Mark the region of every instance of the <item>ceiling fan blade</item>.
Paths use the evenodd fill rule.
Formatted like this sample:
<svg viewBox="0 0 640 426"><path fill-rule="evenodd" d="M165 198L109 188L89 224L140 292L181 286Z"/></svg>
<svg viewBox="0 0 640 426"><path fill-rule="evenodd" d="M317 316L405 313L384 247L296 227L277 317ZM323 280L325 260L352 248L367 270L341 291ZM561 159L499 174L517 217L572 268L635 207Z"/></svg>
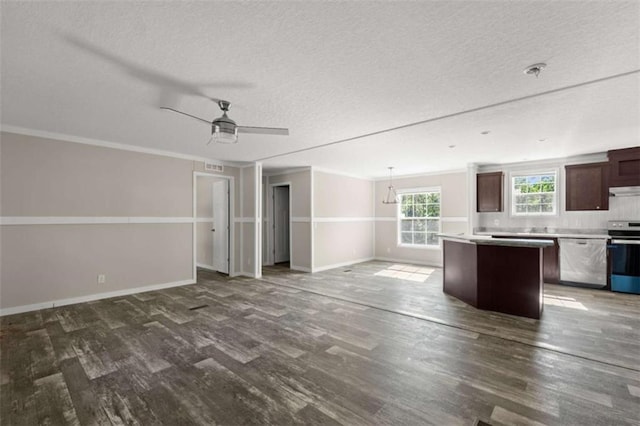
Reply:
<svg viewBox="0 0 640 426"><path fill-rule="evenodd" d="M171 111L187 116L206 123L209 125L213 124L212 123L212 121L204 119L172 108L166 107L160 107L160 109L168 110Z"/></svg>
<svg viewBox="0 0 640 426"><path fill-rule="evenodd" d="M259 127L241 126L237 126L238 133L266 134L264 135L279 135L288 136L290 131L286 128L279 128Z"/></svg>

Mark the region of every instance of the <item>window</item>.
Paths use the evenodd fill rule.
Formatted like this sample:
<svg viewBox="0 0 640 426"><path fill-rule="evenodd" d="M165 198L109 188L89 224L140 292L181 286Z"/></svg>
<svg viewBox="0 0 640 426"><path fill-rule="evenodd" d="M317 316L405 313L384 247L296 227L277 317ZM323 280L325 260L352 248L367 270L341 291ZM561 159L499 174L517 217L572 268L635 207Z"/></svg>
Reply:
<svg viewBox="0 0 640 426"><path fill-rule="evenodd" d="M526 174L512 175L511 179L512 183L511 188L511 214L516 216L535 215L551 215L556 214L557 208L557 194L556 190L557 176L557 172L545 172L547 173Z"/></svg>
<svg viewBox="0 0 640 426"><path fill-rule="evenodd" d="M399 223L399 245L432 246L439 246L439 239L436 234L440 232L440 189L431 189L429 190L401 193L400 198L398 219Z"/></svg>

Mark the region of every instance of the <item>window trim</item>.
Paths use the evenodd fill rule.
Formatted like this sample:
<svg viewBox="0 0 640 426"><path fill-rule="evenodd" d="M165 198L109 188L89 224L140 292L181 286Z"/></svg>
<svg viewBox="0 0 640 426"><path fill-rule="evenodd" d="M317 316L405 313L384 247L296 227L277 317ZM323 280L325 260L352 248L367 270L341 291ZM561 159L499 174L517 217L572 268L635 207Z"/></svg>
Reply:
<svg viewBox="0 0 640 426"><path fill-rule="evenodd" d="M514 170L510 171L508 177L508 186L509 184L508 199L509 217L514 218L524 218L547 217L551 217L558 216L561 209L560 202L560 193L561 189L560 180L561 178L558 167L553 168L537 169ZM541 175L543 174L553 174L555 177L555 188L554 197L555 211L548 213L515 213L514 208L514 202L515 198L513 181L515 177L521 177L535 175Z"/></svg>
<svg viewBox="0 0 640 426"><path fill-rule="evenodd" d="M427 187L409 188L397 189L396 191L400 199L396 209L396 225L397 243L396 247L426 250L440 250L442 243L440 238L438 238L438 244L436 245L409 244L401 242L401 205L402 207L401 198L402 196L408 194L424 193L429 192L438 192L440 196L440 214L438 217L438 229L437 233L442 233L442 208L443 200L441 186L434 186L432 187Z"/></svg>

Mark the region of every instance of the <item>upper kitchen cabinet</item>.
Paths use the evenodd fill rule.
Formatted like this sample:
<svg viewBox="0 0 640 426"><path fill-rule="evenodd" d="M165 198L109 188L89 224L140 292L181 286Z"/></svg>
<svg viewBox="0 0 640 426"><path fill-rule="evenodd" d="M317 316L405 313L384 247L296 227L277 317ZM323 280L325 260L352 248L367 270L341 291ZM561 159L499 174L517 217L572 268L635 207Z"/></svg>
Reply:
<svg viewBox="0 0 640 426"><path fill-rule="evenodd" d="M477 173L477 212L503 212L503 172L493 172L491 173Z"/></svg>
<svg viewBox="0 0 640 426"><path fill-rule="evenodd" d="M566 211L592 210L608 210L608 205L609 195L608 191L609 185L609 164L605 162L600 163L596 163L565 166L566 176Z"/></svg>
<svg viewBox="0 0 640 426"><path fill-rule="evenodd" d="M615 187L640 186L640 147L622 149L608 151L608 155L610 168L610 177L609 186Z"/></svg>

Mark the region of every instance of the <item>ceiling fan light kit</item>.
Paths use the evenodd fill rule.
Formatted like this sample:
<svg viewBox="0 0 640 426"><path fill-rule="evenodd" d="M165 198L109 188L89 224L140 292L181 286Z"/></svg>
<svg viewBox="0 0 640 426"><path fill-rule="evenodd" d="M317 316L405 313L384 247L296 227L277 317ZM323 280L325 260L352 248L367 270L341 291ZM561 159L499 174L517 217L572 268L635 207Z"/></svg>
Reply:
<svg viewBox="0 0 640 426"><path fill-rule="evenodd" d="M207 144L208 145L213 142L215 143L228 144L234 144L238 142L237 133L237 128L229 130L222 127L218 125L213 125L211 138Z"/></svg>
<svg viewBox="0 0 640 426"><path fill-rule="evenodd" d="M229 102L220 100L218 104L223 112L222 116L213 120L212 125L212 136L208 143L209 144L212 142L227 144L235 144L238 140L238 127L234 120L230 119L227 115L229 104Z"/></svg>

